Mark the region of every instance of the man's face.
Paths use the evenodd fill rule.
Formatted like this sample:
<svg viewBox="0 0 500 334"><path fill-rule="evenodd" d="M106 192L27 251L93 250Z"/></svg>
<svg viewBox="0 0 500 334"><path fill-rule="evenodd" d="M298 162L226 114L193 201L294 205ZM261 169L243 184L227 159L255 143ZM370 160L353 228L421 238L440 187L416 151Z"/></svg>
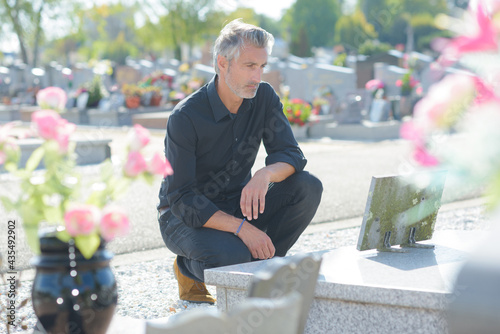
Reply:
<svg viewBox="0 0 500 334"><path fill-rule="evenodd" d="M233 59L229 64L224 77L227 85L234 94L241 98L245 98L249 99L255 97L258 88L261 81L263 70L267 63L268 54L265 48L258 48L251 46L246 46L240 51L240 55L238 59Z"/></svg>

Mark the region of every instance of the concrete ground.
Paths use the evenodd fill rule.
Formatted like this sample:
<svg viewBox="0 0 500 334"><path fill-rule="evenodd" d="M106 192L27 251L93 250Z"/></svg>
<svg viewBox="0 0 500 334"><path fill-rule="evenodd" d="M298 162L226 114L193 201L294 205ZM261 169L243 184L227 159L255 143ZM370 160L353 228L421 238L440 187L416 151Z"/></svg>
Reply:
<svg viewBox="0 0 500 334"><path fill-rule="evenodd" d="M324 191L321 204L312 222L311 229L337 225L341 227L345 224L360 224L365 207L368 191L372 176L391 175L411 172L416 169L410 158L411 146L403 140L389 140L374 142L346 141L331 140L330 138L315 138L299 142L308 162L306 169L323 181ZM109 249L116 254L129 254L128 258L133 260L135 252L141 252L139 256L144 261L144 254L155 257L154 253L161 254L165 249L158 227L156 208L160 178L157 178L152 186L140 182L136 182L120 202L129 210L131 222L131 233L110 243ZM114 158L120 158L124 156L127 128L103 128L79 127L77 133L79 137L94 139L112 138L111 149ZM24 243L22 229L18 223L17 234L17 250L16 265L19 269L29 267L29 259L33 256ZM443 202L450 203L478 197L479 191L458 189L447 185L443 197ZM152 130L151 151L163 151L164 130ZM16 184L7 175L0 175L0 193L7 194L15 191ZM7 238L6 230L7 220L17 218L14 214L5 212L0 205L0 238ZM90 177L98 173L95 166L81 167L82 172ZM257 169L264 165L265 151L261 148L255 167ZM6 243L0 241L0 252L6 254Z"/></svg>

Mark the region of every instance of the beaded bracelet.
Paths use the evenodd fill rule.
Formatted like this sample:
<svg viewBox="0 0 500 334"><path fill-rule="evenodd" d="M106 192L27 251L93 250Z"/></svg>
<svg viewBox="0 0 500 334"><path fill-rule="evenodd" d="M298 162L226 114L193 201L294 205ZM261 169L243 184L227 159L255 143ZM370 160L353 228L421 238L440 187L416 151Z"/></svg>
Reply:
<svg viewBox="0 0 500 334"><path fill-rule="evenodd" d="M242 227L244 222L246 221L246 218L244 218L240 224L237 230L237 231L233 234L237 236L240 231Z"/></svg>

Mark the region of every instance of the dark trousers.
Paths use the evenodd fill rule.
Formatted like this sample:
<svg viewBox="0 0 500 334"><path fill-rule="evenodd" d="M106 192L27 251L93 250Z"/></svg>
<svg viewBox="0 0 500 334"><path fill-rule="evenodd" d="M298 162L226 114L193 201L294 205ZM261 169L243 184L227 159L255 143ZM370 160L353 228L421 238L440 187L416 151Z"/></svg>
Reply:
<svg viewBox="0 0 500 334"><path fill-rule="evenodd" d="M275 256L285 256L287 252L293 245L311 221L315 214L320 202L323 188L321 181L307 172L302 171L294 174L283 181L273 185L267 193L264 213L259 215L259 219L248 221L252 224L268 234L276 249ZM178 255L178 265L182 274L198 281L204 282L204 270L217 267L253 261L250 251L239 237L231 233L208 228L190 228L168 211L159 218L160 229L164 241L168 249ZM231 214L237 217L243 218L239 204Z"/></svg>

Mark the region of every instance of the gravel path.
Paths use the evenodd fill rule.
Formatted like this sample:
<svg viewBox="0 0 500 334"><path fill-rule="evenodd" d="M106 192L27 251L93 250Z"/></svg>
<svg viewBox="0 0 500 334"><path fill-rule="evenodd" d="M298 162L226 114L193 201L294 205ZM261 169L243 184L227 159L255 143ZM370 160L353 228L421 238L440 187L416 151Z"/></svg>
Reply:
<svg viewBox="0 0 500 334"><path fill-rule="evenodd" d="M144 319L167 318L195 308L215 308L212 306L195 304L178 300L177 284L172 271L172 265L174 258L173 254L169 253L165 258L128 265L117 265L113 267L118 284L119 299L118 303L117 314L128 317ZM359 227L343 229L331 229L302 235L288 254L292 255L301 252L307 252L342 247L356 244L359 232ZM483 211L482 206L439 212L436 226L436 230L471 230L478 229L483 230L489 228L489 221ZM31 331L36 322L36 318L32 310L30 302L25 307L17 310L17 319L25 318L23 326ZM30 295L31 281L24 281L18 291L18 302ZM0 285L0 300L4 306L7 300L6 294L7 285ZM5 323L1 320L0 327L0 333L6 333ZM25 332L20 324L11 333ZM208 287L211 293L215 295L215 288Z"/></svg>

